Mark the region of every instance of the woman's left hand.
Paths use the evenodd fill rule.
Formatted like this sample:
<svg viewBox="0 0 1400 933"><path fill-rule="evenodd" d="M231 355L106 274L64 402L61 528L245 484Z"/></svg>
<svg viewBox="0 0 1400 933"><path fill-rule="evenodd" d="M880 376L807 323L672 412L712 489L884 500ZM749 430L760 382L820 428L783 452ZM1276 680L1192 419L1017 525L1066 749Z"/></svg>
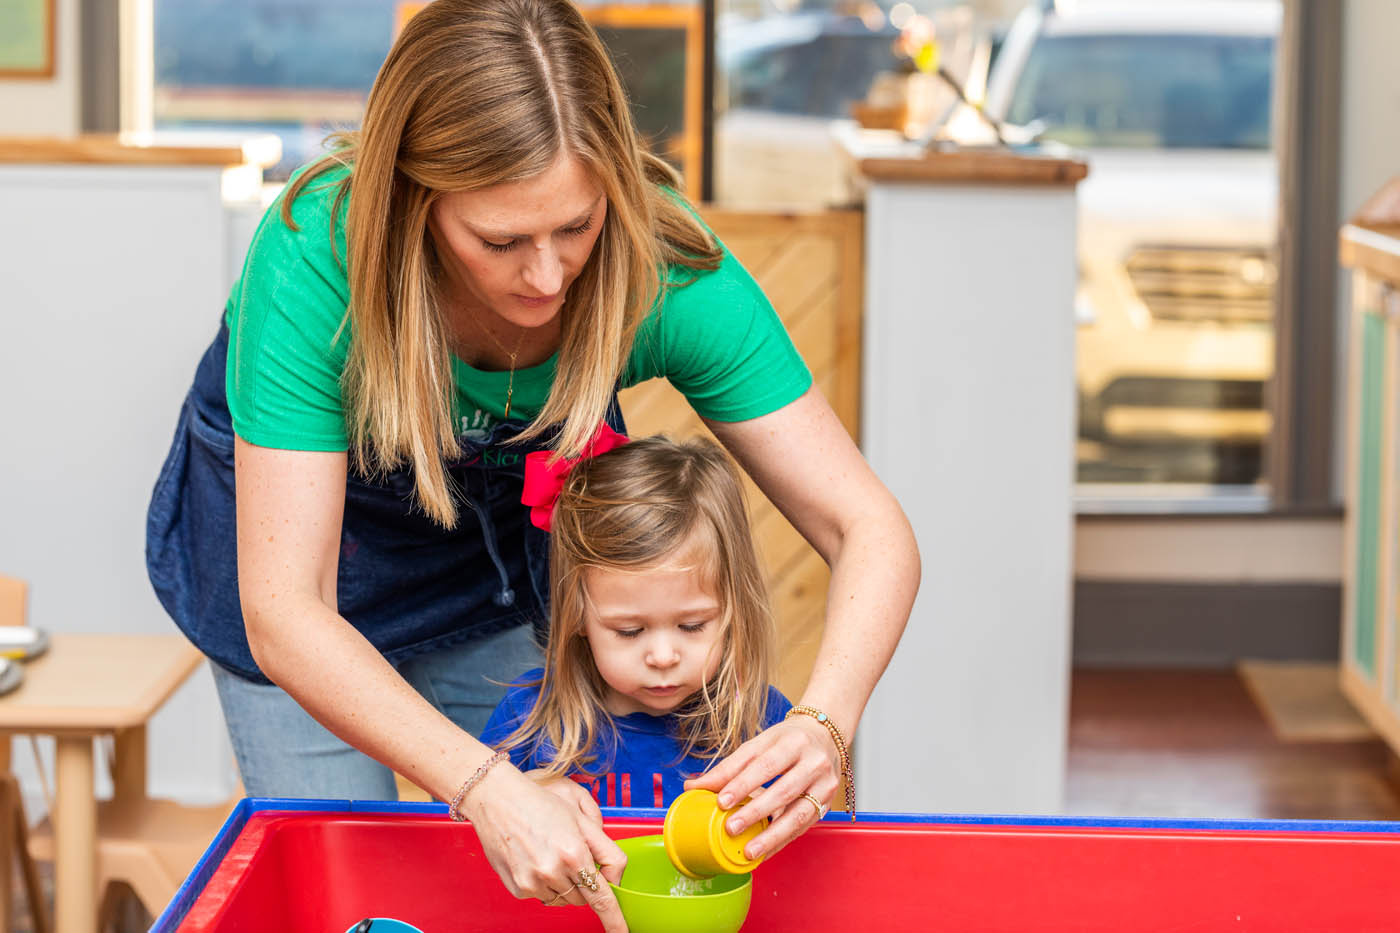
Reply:
<svg viewBox="0 0 1400 933"><path fill-rule="evenodd" d="M725 828L733 836L766 816L771 820L769 826L746 846L744 854L749 858L773 855L820 820L840 784L839 756L827 729L809 717L799 716L775 724L745 743L707 773L684 783L686 789L701 788L717 792L721 808L728 808L749 795L752 799L729 818ZM820 808L803 795L808 793L822 803ZM764 788L765 783L776 778L771 786Z"/></svg>
<svg viewBox="0 0 1400 933"><path fill-rule="evenodd" d="M525 773L544 788L580 810L584 815L601 826L603 821L600 808L593 796L579 783L566 777L558 777L543 779L544 769L534 769Z"/></svg>

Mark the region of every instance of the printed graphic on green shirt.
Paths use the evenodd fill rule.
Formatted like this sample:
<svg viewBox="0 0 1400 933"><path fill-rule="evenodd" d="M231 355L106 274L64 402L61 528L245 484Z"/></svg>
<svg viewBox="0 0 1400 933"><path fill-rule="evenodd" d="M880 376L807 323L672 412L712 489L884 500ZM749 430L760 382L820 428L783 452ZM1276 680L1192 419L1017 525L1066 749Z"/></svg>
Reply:
<svg viewBox="0 0 1400 933"><path fill-rule="evenodd" d="M473 415L460 415L460 423L459 434L476 443L484 443L489 439L492 429L498 420L490 414L478 408Z"/></svg>

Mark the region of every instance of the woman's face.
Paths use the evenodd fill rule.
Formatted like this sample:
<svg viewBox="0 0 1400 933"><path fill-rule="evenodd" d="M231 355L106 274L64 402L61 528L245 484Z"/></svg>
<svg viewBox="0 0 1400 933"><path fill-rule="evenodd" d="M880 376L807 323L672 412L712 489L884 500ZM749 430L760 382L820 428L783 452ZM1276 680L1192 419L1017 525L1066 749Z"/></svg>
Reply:
<svg viewBox="0 0 1400 933"><path fill-rule="evenodd" d="M532 178L478 190L441 195L432 207L430 227L448 275L458 295L489 310L517 327L540 327L556 319L568 289L590 256L606 217L607 203L599 183L576 158L562 154L548 171Z"/></svg>

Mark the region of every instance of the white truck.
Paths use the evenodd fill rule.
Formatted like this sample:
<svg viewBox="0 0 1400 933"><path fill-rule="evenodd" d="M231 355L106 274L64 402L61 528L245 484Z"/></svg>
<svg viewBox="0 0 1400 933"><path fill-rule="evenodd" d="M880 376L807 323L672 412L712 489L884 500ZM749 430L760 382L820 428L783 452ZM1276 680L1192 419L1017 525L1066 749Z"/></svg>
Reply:
<svg viewBox="0 0 1400 933"><path fill-rule="evenodd" d="M1079 188L1078 386L1080 395L1079 479L1083 482L1148 482L1246 486L1258 483L1270 422L1264 391L1272 372L1277 186L1270 122L1275 42L1281 19L1279 0L1098 0L1034 4L1014 19L989 74L984 110L1009 124L1037 127L1038 137L1063 142L1088 154L1091 174Z"/></svg>

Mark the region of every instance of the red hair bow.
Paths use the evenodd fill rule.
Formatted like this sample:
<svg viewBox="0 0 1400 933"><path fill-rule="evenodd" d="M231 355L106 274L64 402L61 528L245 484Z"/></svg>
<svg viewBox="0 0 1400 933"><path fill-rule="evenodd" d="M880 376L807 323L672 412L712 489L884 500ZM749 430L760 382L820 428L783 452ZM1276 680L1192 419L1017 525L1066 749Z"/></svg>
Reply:
<svg viewBox="0 0 1400 933"><path fill-rule="evenodd" d="M537 527L547 532L551 531L553 511L567 476L574 466L582 460L603 454L627 443L629 438L613 430L605 423L601 423L586 445L582 455L576 458L561 458L550 464L551 451L538 451L527 454L525 458L524 481L521 502L530 507L530 520Z"/></svg>

